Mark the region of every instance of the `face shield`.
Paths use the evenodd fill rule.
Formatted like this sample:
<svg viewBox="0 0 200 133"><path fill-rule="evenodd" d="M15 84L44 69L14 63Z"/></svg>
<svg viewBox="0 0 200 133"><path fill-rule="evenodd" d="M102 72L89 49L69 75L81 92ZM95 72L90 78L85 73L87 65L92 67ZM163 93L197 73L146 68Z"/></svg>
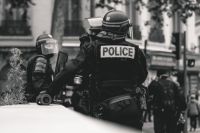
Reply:
<svg viewBox="0 0 200 133"><path fill-rule="evenodd" d="M56 40L54 39L49 39L47 40L46 41L46 42L42 44L41 43L41 48L42 54L46 55L53 54L57 54L59 50L58 49L58 44Z"/></svg>

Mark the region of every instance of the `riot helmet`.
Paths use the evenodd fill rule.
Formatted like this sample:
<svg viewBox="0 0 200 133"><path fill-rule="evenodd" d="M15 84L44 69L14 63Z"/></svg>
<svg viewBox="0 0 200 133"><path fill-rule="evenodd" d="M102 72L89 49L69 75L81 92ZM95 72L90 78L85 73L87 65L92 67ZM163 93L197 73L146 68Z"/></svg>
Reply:
<svg viewBox="0 0 200 133"><path fill-rule="evenodd" d="M36 47L38 50L39 51L43 54L45 55L49 55L58 53L58 45L57 40L56 40L51 36L53 35L47 34L43 34L39 36L38 37L36 40Z"/></svg>
<svg viewBox="0 0 200 133"><path fill-rule="evenodd" d="M128 31L130 26L130 22L128 17L121 11L116 10L112 10L108 12L104 15L102 23L102 30L117 34L124 35L126 35Z"/></svg>

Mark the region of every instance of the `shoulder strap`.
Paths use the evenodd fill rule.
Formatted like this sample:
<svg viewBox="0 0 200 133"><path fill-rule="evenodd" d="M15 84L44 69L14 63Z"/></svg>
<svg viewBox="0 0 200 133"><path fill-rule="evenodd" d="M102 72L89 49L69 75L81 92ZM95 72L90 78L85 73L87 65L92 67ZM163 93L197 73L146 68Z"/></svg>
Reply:
<svg viewBox="0 0 200 133"><path fill-rule="evenodd" d="M97 71L98 71L97 67L99 62L98 59L98 45L97 47L98 44L96 39L94 42L93 40L94 45L94 49L95 59L95 68L94 75L92 75L96 77L97 75Z"/></svg>

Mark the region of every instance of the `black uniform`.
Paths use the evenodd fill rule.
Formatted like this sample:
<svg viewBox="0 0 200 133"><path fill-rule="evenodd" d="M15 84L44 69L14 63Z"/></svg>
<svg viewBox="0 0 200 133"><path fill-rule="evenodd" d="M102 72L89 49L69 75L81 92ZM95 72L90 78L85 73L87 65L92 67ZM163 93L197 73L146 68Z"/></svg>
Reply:
<svg viewBox="0 0 200 133"><path fill-rule="evenodd" d="M177 131L177 122L179 118L180 113L186 109L186 103L184 97L184 96L179 89L179 88L176 83L166 77L160 78L162 79L152 81L150 85L149 86L150 95L154 96L153 97L153 101L152 102L153 106L154 120L154 129L155 133L176 133Z"/></svg>
<svg viewBox="0 0 200 133"><path fill-rule="evenodd" d="M80 51L75 59L68 62L67 63L64 70L57 75L54 80L49 89L49 94L54 95L59 92L58 88L59 88L71 78L79 69L83 69L91 75L91 84L92 88L91 92L92 102L99 103L109 98L129 93L135 94L135 88L141 84L145 80L147 75L146 60L144 55L137 45L127 42L123 36L105 32L102 32L97 35L96 40L91 42L87 41L80 46ZM138 112L135 105L126 110L129 114L133 114L136 119L135 120L138 125L134 124L129 121L133 126L142 128L138 123L140 116L136 113L132 112L131 110ZM128 120L119 120L122 122L128 122ZM123 116L124 112L120 115ZM136 104L135 102L132 104Z"/></svg>
<svg viewBox="0 0 200 133"><path fill-rule="evenodd" d="M60 91L57 90L52 88L61 88L57 86L61 86L67 82L78 70L83 69L88 71L88 73L98 75L99 80L105 81L108 80L130 80L132 85L133 84L136 86L141 84L145 80L147 75L146 60L144 55L137 45L135 45L126 41L124 37L117 36L114 38L112 38L112 35L108 37L108 35L103 36L103 34L101 34L97 36L96 41L92 42L87 42L83 44L80 46L80 50L76 58L66 63L65 68L65 69L58 74L55 78L52 84L49 89L49 92L53 95ZM119 94L116 92L117 94L112 94L115 93L112 90L110 95L115 95ZM101 59L100 55L102 51L102 57Z"/></svg>
<svg viewBox="0 0 200 133"><path fill-rule="evenodd" d="M47 89L52 82L53 71L50 64L48 57L45 56L41 54L33 57L28 61L27 70L27 86L26 93L28 101L35 102L35 100L38 94L42 91L47 90Z"/></svg>

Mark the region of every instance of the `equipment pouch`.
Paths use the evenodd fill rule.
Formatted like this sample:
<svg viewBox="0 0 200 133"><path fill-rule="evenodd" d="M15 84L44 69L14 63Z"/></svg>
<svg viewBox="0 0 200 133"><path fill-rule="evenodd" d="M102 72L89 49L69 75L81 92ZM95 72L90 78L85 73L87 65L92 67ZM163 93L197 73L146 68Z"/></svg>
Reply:
<svg viewBox="0 0 200 133"><path fill-rule="evenodd" d="M136 102L136 98L131 96L132 95L126 94L124 95L122 95L110 98L111 99L104 100L104 101L100 103L95 105L93 109L94 117L101 118L102 118L106 115L104 114L113 114L117 113L117 114L121 113L125 110L131 107L136 108L132 110L138 110Z"/></svg>

